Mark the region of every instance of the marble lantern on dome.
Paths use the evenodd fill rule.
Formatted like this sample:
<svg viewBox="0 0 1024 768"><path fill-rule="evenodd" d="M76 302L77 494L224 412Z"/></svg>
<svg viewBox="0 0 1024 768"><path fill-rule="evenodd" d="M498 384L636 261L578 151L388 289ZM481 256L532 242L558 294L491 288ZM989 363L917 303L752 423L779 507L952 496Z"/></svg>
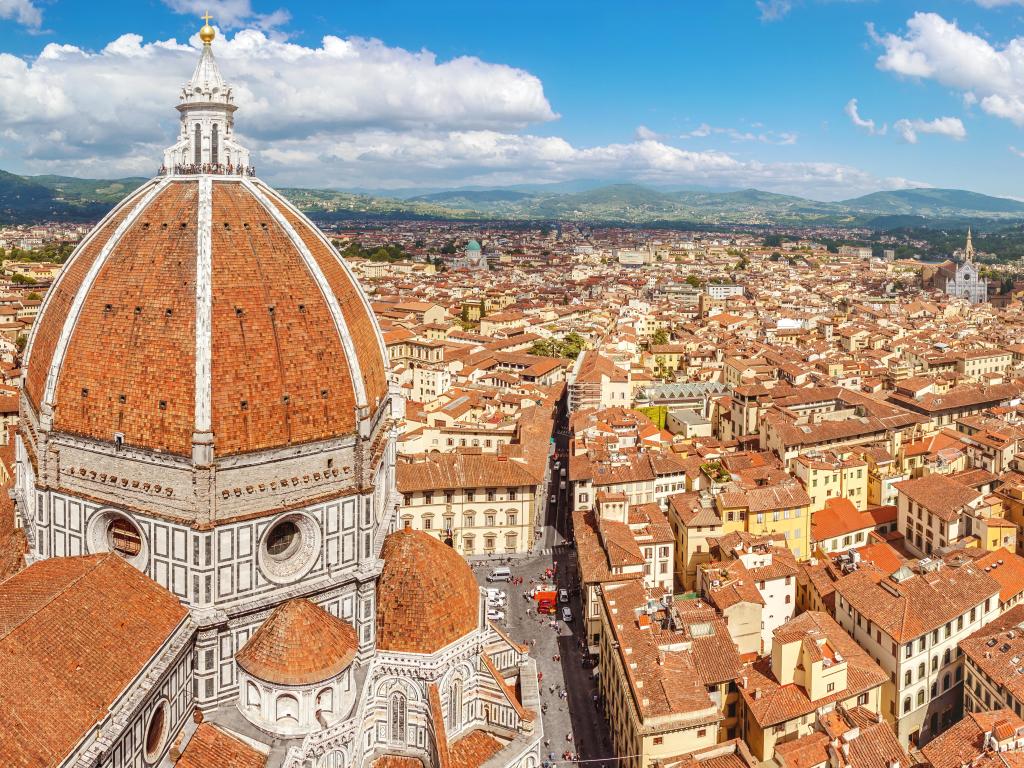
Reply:
<svg viewBox="0 0 1024 768"><path fill-rule="evenodd" d="M165 153L162 171L125 198L83 239L46 295L25 350L14 485L16 515L28 538L27 574L57 557L100 561L113 552L187 610L187 617L147 663L124 672L129 693L114 700L101 739L82 736L75 755L101 768L134 765L140 731L145 734L145 765L157 765L171 749L187 751L193 708L256 745L284 744L271 753L270 768L370 768L382 755L412 756L432 768L463 748L491 752L491 766L530 768L539 765L542 735L535 667L527 652L486 621L480 590L463 558L425 533L395 529L395 420L401 413L400 395L389 380L386 348L368 300L343 258L311 221L253 172L247 151L234 140L234 98L213 57L214 28L202 27L200 61L180 98L181 136ZM105 657L82 648L83 664Z"/></svg>

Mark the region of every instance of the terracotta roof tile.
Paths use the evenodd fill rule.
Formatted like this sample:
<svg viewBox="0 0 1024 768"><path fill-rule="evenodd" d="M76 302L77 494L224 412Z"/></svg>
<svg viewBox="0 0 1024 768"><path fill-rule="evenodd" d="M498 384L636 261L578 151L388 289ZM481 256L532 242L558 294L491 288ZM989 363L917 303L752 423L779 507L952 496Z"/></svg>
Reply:
<svg viewBox="0 0 1024 768"><path fill-rule="evenodd" d="M294 599L277 606L235 656L237 663L249 674L263 681L285 685L304 685L316 683L334 677L348 666L354 658L358 649L358 641L355 629L347 622L330 614L322 608L306 599Z"/></svg>
<svg viewBox="0 0 1024 768"><path fill-rule="evenodd" d="M384 565L378 584L377 615L377 647L383 650L423 653L432 653L465 636L478 627L480 604L480 592L473 573L462 557L453 549L423 531L401 529L387 536L382 551Z"/></svg>
<svg viewBox="0 0 1024 768"><path fill-rule="evenodd" d="M265 768L267 761L267 755L255 749L234 736L209 723L204 722L199 725L176 764L176 768Z"/></svg>
<svg viewBox="0 0 1024 768"><path fill-rule="evenodd" d="M92 726L99 721L188 615L179 600L115 554L42 560L0 584L0 712L0 764L7 768L39 768L58 765ZM54 717L55 702L59 702L60 717Z"/></svg>
<svg viewBox="0 0 1024 768"><path fill-rule="evenodd" d="M498 752L502 748L502 744L492 735L484 731L474 730L458 739L450 745L450 756L452 768L479 768Z"/></svg>

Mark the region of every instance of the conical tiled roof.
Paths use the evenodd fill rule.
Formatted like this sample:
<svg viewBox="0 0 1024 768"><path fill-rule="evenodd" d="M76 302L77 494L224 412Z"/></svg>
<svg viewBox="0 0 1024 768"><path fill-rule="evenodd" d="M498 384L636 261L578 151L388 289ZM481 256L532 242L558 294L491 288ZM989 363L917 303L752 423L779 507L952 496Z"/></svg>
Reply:
<svg viewBox="0 0 1024 768"><path fill-rule="evenodd" d="M236 655L236 661L247 673L260 680L274 684L287 685L309 685L334 677L349 665L357 653L358 643L355 629L343 620L335 617L307 599L293 599L277 607Z"/></svg>
<svg viewBox="0 0 1024 768"><path fill-rule="evenodd" d="M471 570L463 558L450 547L422 531L403 529L389 535L381 551L384 564L378 584L377 617L377 647L381 650L422 653L433 653L468 634L478 627L480 597L479 588Z"/></svg>
<svg viewBox="0 0 1024 768"><path fill-rule="evenodd" d="M217 95L226 96L225 89L226 84L219 70L210 45L204 45L201 56L193 75L185 89L192 94Z"/></svg>

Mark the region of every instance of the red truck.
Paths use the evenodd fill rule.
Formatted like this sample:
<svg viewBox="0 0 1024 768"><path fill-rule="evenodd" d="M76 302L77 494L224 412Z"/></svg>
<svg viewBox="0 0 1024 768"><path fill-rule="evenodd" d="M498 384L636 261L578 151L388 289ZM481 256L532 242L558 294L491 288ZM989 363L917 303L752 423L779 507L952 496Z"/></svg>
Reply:
<svg viewBox="0 0 1024 768"><path fill-rule="evenodd" d="M545 613L552 614L556 612L556 607L557 595L555 591L538 591L534 593L534 598L537 602L537 607L538 613Z"/></svg>

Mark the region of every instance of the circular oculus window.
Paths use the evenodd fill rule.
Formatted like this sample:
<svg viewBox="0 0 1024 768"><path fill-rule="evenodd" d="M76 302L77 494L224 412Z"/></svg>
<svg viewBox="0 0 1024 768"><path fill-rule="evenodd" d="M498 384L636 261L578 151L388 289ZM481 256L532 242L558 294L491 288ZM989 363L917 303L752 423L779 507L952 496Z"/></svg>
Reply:
<svg viewBox="0 0 1024 768"><path fill-rule="evenodd" d="M302 513L293 513L277 520L269 527L260 544L259 559L261 570L268 579L276 583L288 583L304 576L312 567L315 562L320 540L319 527L313 519Z"/></svg>
<svg viewBox="0 0 1024 768"><path fill-rule="evenodd" d="M127 515L115 510L108 509L100 511L90 519L86 529L87 548L90 553L114 552L137 568L144 569L148 561L148 547L141 527Z"/></svg>
<svg viewBox="0 0 1024 768"><path fill-rule="evenodd" d="M167 741L169 725L169 710L167 700L162 700L156 707L150 716L149 722L146 730L144 750L147 763L154 763L159 759Z"/></svg>

